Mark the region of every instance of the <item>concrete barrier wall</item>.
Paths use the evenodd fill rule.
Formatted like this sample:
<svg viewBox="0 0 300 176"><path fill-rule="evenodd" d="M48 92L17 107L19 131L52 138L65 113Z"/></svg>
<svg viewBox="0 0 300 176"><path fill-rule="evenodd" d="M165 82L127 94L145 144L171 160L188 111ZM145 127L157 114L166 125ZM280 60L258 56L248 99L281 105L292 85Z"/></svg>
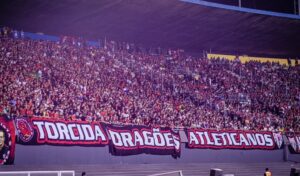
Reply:
<svg viewBox="0 0 300 176"><path fill-rule="evenodd" d="M279 162L283 161L283 149L279 150L265 151L267 150L232 150L226 149L222 150L200 149L186 149L184 144L182 144L181 154L181 158L177 159L173 159L171 156L157 155L150 155L144 154L129 156L113 156L109 153L108 146L104 147L91 147L69 146L51 146L47 145L33 146L16 145L15 162L16 165L29 164L41 165L42 164L100 164L107 163L121 164L148 163L186 163L209 162ZM300 160L299 156L296 156L296 160Z"/></svg>

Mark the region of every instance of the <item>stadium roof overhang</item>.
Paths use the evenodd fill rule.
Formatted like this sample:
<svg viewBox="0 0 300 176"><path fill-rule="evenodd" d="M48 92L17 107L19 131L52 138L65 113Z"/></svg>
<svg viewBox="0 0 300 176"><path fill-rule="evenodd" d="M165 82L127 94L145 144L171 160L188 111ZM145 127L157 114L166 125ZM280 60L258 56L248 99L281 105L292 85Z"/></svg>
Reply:
<svg viewBox="0 0 300 176"><path fill-rule="evenodd" d="M203 50L212 51L216 53L283 56L300 56L300 20L248 13L228 10L210 7L179 1L169 0L136 0L132 1L126 0L105 0L73 1L69 0L65 1L14 1L6 0L0 2L0 25L30 32L42 32L46 34L59 36L63 35L80 36L93 40L102 39L106 38L119 41L126 41L144 45L148 47L181 48L192 53L202 53Z"/></svg>

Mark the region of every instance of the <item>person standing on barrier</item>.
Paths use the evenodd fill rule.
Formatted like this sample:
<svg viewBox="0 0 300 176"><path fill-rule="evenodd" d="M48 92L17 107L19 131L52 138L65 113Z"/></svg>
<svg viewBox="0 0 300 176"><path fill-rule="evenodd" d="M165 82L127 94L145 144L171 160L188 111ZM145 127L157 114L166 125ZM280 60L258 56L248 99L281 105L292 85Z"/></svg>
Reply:
<svg viewBox="0 0 300 176"><path fill-rule="evenodd" d="M265 171L264 176L272 176L272 174L270 170L268 169L270 168L266 168Z"/></svg>

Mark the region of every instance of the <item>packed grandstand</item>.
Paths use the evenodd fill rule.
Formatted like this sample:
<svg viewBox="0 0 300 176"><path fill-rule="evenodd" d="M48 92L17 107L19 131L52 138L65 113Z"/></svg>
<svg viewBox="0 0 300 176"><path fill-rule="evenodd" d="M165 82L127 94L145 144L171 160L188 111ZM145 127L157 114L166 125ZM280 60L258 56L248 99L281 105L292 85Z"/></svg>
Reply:
<svg viewBox="0 0 300 176"><path fill-rule="evenodd" d="M135 124L151 126L186 127L209 129L231 129L290 132L300 131L300 65L296 62L295 66L283 65L277 63L252 61L242 64L238 57L232 61L221 58L212 58L191 56L182 50L150 51L125 42L105 41L101 47L87 45L83 40L67 37L63 37L57 42L42 40L33 40L15 36L6 28L2 28L0 40L0 110L1 114L11 118L22 116L27 118L40 117L78 121L96 121L117 124Z"/></svg>

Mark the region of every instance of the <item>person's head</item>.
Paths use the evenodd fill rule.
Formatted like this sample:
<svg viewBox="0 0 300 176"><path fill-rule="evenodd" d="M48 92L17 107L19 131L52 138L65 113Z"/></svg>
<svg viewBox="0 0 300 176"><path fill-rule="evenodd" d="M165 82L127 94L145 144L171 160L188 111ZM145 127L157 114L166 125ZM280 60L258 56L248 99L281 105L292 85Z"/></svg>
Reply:
<svg viewBox="0 0 300 176"><path fill-rule="evenodd" d="M82 172L82 176L86 176L86 173L84 172Z"/></svg>
<svg viewBox="0 0 300 176"><path fill-rule="evenodd" d="M269 171L269 168L264 169L267 171Z"/></svg>
<svg viewBox="0 0 300 176"><path fill-rule="evenodd" d="M2 148L5 144L5 134L3 130L0 130L0 148Z"/></svg>

